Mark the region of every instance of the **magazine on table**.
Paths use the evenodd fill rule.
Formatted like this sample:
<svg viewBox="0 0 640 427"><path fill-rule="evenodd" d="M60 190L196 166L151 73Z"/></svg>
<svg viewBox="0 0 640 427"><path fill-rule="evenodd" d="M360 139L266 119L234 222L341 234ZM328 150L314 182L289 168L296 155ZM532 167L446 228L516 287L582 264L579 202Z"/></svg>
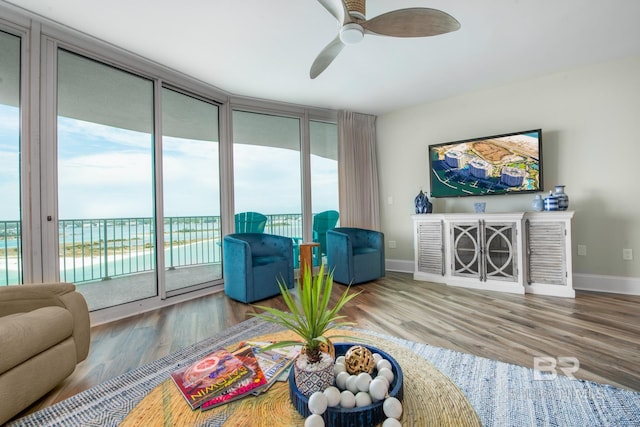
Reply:
<svg viewBox="0 0 640 427"><path fill-rule="evenodd" d="M250 345L253 349L254 353L267 380L267 385L259 390L255 390L254 394L258 394L266 391L286 372L288 372L295 358L300 352L302 346L295 346L282 348L278 348L265 350L273 342L247 341L242 344Z"/></svg>
<svg viewBox="0 0 640 427"><path fill-rule="evenodd" d="M240 360L252 371L251 375L233 384L227 389L213 398L206 401L201 405L201 410L204 411L222 405L251 394L259 390L267 384L267 380L255 355L250 345L242 345L231 353Z"/></svg>
<svg viewBox="0 0 640 427"><path fill-rule="evenodd" d="M225 349L219 349L213 352L189 365L170 373L172 379L185 399L192 409L200 407L202 403L230 388L234 384L253 374L251 369L238 358Z"/></svg>

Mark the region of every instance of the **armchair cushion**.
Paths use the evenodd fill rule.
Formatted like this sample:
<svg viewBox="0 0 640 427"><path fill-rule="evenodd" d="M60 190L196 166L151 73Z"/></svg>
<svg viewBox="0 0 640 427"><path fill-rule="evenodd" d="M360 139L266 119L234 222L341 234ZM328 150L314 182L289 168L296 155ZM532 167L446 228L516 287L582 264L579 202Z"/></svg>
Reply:
<svg viewBox="0 0 640 427"><path fill-rule="evenodd" d="M231 298L245 303L249 303L274 296L280 293L278 280L282 281L288 288L292 288L294 284L293 269L293 251L292 240L286 237L261 233L238 233L225 236L223 243L223 267L225 286L225 293Z"/></svg>
<svg viewBox="0 0 640 427"><path fill-rule="evenodd" d="M378 231L347 227L339 227L332 230L327 231L327 255L329 268L333 270L335 281L346 284L356 284L371 281L385 276L384 234Z"/></svg>

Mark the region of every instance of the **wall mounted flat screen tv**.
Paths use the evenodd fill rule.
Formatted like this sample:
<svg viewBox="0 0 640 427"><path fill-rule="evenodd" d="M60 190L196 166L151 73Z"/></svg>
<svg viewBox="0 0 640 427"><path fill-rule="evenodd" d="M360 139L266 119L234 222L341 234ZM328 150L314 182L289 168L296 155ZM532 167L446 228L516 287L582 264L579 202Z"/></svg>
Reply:
<svg viewBox="0 0 640 427"><path fill-rule="evenodd" d="M541 129L537 129L439 144L429 146L429 156L431 197L453 197L508 194L543 191L542 170L542 138Z"/></svg>

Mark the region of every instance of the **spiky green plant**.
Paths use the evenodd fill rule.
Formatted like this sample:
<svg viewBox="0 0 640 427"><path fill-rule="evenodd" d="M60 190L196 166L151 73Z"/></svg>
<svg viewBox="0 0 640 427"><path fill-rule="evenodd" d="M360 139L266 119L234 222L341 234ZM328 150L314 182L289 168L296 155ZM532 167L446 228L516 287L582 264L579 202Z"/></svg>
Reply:
<svg viewBox="0 0 640 427"><path fill-rule="evenodd" d="M272 348L303 344L303 349L307 356L310 363L315 363L321 360L321 346L329 343L324 333L336 327L353 325L353 322L342 321L346 316L338 314L342 307L361 292L349 293L350 286L342 294L333 308L329 308L329 304L333 286L333 272L328 272L325 278L324 271L324 265L321 266L317 275L312 277L311 273L305 265L302 283L298 281L296 286L298 298L290 291L282 281L278 279L278 284L285 303L290 312L260 305L254 305L265 313L252 313L252 315L267 321L283 326L299 335L302 341L280 341L270 346Z"/></svg>

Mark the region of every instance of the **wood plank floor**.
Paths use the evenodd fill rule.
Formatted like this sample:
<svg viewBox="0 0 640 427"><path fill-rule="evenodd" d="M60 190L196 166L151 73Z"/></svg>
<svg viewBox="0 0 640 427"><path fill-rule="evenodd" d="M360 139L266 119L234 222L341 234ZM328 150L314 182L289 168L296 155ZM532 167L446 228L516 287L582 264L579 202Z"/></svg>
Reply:
<svg viewBox="0 0 640 427"><path fill-rule="evenodd" d="M580 292L574 300L534 295L517 295L450 287L445 285L414 281L411 274L388 272L387 277L371 283L352 287L364 291L344 309L343 313L359 327L420 342L533 368L533 356L570 356L579 359L580 368L574 375L580 378L640 391L640 297ZM40 409L214 334L246 319L253 308L230 300L222 292L93 328L89 358L78 365L74 373L57 388L25 411L21 415ZM275 297L260 303L283 308L281 298ZM334 300L345 288L339 285L334 288Z"/></svg>

